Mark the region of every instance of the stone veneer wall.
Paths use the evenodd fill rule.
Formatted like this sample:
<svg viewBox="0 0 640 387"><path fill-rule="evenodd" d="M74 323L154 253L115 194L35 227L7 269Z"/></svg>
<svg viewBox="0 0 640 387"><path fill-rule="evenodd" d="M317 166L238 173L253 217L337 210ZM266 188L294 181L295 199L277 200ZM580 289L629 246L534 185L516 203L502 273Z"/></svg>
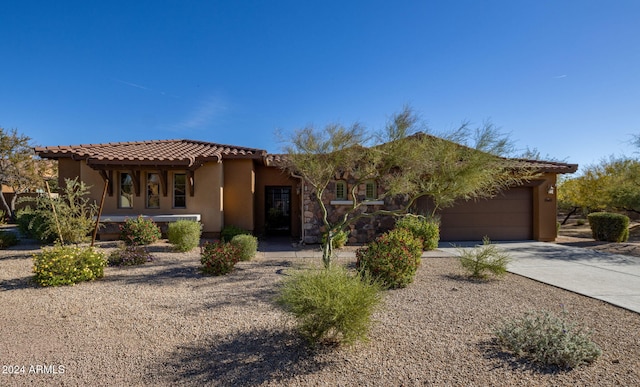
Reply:
<svg viewBox="0 0 640 387"><path fill-rule="evenodd" d="M349 225L350 231L348 238L348 244L364 244L372 240L377 236L393 228L395 224L395 218L391 216L366 216ZM322 211L310 186L305 183L303 194L303 205L304 211L303 215L305 235L304 242L310 244L321 243L322 236L325 231L322 219ZM329 203L335 199L335 184L331 182L324 193L324 201L331 224L335 222L350 209L351 205ZM407 198L399 197L397 198L386 198L383 205L367 205L360 208L357 213L367 212L371 213L379 209L390 210L401 209ZM357 195L359 203L365 198L365 185L361 184L358 188ZM349 192L353 186L353 181L347 179L347 188ZM378 187L378 193L382 192L383 187Z"/></svg>

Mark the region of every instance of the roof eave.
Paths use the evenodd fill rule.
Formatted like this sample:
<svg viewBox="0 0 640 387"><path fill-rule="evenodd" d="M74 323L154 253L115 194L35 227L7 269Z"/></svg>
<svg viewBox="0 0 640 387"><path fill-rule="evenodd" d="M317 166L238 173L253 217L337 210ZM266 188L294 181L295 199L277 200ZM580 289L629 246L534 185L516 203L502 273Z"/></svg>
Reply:
<svg viewBox="0 0 640 387"><path fill-rule="evenodd" d="M96 169L102 169L110 167L177 167L187 169L202 163L196 163L192 160L187 159L179 160L129 160L115 159L111 160L99 159L87 159L87 165Z"/></svg>
<svg viewBox="0 0 640 387"><path fill-rule="evenodd" d="M69 153L65 153L53 152L46 150L39 150L35 147L34 151L36 155L42 158L51 159L55 160L65 158L74 158L75 155Z"/></svg>

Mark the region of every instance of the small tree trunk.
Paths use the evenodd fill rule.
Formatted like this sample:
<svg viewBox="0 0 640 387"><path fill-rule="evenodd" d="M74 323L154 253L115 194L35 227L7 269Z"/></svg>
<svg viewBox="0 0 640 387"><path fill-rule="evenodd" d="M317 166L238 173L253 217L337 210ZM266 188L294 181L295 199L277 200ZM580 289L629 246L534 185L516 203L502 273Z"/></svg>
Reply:
<svg viewBox="0 0 640 387"><path fill-rule="evenodd" d="M566 224L566 223L570 217L571 216L578 210L578 207L574 207L567 215L561 223L562 225Z"/></svg>
<svg viewBox="0 0 640 387"><path fill-rule="evenodd" d="M12 198L10 204L10 215L13 220L15 218L16 210L16 205L18 197L19 192L15 192L15 193Z"/></svg>
<svg viewBox="0 0 640 387"><path fill-rule="evenodd" d="M91 247L93 247L97 236L98 229L100 225L100 218L102 214L103 209L107 191L109 183L109 179L105 179L104 186L104 187L98 212L92 237L91 243Z"/></svg>
<svg viewBox="0 0 640 387"><path fill-rule="evenodd" d="M0 196L2 204L6 212L8 218L13 219L13 213L10 206L8 204L5 197L4 193L0 192ZM14 194L14 197L18 196L16 195L18 194Z"/></svg>
<svg viewBox="0 0 640 387"><path fill-rule="evenodd" d="M333 256L333 240L334 234L332 229L329 229L326 240L325 241L323 247L323 255L322 257L324 266L326 269L330 268L331 264L331 260Z"/></svg>

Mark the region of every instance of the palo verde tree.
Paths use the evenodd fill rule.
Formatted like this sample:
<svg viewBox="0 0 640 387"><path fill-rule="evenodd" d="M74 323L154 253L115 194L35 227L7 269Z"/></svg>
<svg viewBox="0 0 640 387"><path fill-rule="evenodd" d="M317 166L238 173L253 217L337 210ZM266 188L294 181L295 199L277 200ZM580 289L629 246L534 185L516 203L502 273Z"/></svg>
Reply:
<svg viewBox="0 0 640 387"><path fill-rule="evenodd" d="M35 189L43 186L43 177L47 168L46 163L35 158L33 149L30 144L31 138L18 133L16 129L6 130L0 127L0 183L12 188L15 194L10 204L6 200L4 193L0 193L0 198L3 207L9 217L13 217L15 210L16 199L20 193L29 192Z"/></svg>
<svg viewBox="0 0 640 387"><path fill-rule="evenodd" d="M560 205L566 208L569 212L563 223L574 213L581 208L584 212L597 211L621 211L640 212L640 161L626 157L611 157L596 164L587 166L580 176L574 178L561 180L558 189L558 200Z"/></svg>
<svg viewBox="0 0 640 387"><path fill-rule="evenodd" d="M572 178L560 180L558 187L558 204L568 210L568 214L562 223L564 224L572 214L581 208L584 212L599 211L626 211L640 213L640 159L626 156L611 156L602 160L598 163L587 166L579 176ZM640 150L640 135L634 135L631 142Z"/></svg>
<svg viewBox="0 0 640 387"><path fill-rule="evenodd" d="M450 134L435 136L417 130L423 128L418 117L409 107L405 107L401 112L393 115L382 132L375 136L369 136L363 127L357 123L347 127L340 125L328 125L323 131L308 127L295 131L285 148L286 152L283 168L295 175L301 176L312 189L311 194L321 210L323 226L327 235L323 243L323 262L326 268L330 266L333 250L333 236L361 218L367 216L406 214L418 198L428 195L433 201L432 215L441 209L452 206L457 199L477 199L493 197L502 190L536 177L538 172L526 167L526 163L502 157L512 149L510 141L489 123L473 132L467 122ZM331 183L342 176L348 176L355 181L347 195L352 205L336 220L331 218L326 203L327 190ZM377 201L400 196L406 204L397 210L378 209L367 213L366 199L358 194L358 186L369 180L375 180L385 190L378 193Z"/></svg>

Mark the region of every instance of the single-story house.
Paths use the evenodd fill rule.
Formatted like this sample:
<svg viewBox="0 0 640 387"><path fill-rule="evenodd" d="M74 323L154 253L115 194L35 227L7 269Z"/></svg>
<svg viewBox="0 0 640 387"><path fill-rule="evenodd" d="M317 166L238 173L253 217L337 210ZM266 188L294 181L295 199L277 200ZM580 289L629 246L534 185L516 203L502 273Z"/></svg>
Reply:
<svg viewBox="0 0 640 387"><path fill-rule="evenodd" d="M319 243L322 231L316 208L304 181L285 172L277 166L278 156L259 149L188 140L159 140L68 146L35 147L36 154L43 158L58 160L60 186L67 179L78 178L90 186L90 198L100 203L105 192L101 222L113 225L138 215L148 216L160 223L181 219L192 219L202 222L204 237L217 237L225 225L237 226L259 235L286 235L297 241L308 243ZM529 161L542 173L540 179L519 187L515 187L492 199L473 202L463 202L441 213L441 240L481 240L486 234L493 240L530 240L553 241L556 237L556 174L576 172L577 165L557 162ZM370 219L352 226L350 242L362 243L390 226L387 219ZM100 231L100 239L116 236L117 227L106 227ZM342 202L333 200L329 205L339 207ZM345 189L336 183L334 190ZM372 187L362 187L364 193Z"/></svg>

